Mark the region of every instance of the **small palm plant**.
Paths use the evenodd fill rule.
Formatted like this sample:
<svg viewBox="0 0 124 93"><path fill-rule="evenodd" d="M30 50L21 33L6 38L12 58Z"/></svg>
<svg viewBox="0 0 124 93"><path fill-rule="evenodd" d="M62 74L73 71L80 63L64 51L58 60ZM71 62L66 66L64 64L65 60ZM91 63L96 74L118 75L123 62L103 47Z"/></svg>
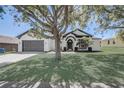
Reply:
<svg viewBox="0 0 124 93"><path fill-rule="evenodd" d="M81 48L86 48L91 44L93 43L91 42L90 38L86 37L84 37L78 41L76 45L77 46L79 46Z"/></svg>

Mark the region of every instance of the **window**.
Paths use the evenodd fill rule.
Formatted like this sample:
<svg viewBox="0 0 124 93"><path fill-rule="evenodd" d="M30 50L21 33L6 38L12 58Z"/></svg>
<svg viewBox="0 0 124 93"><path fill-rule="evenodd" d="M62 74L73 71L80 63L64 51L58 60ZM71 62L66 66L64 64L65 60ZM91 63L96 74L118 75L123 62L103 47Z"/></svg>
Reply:
<svg viewBox="0 0 124 93"><path fill-rule="evenodd" d="M115 41L116 40L113 40L113 44L116 44Z"/></svg>
<svg viewBox="0 0 124 93"><path fill-rule="evenodd" d="M77 40L81 43L83 43L83 39L81 39Z"/></svg>
<svg viewBox="0 0 124 93"><path fill-rule="evenodd" d="M110 44L110 40L108 40L108 46Z"/></svg>
<svg viewBox="0 0 124 93"><path fill-rule="evenodd" d="M86 48L86 45L83 39L78 39L78 42L79 48Z"/></svg>
<svg viewBox="0 0 124 93"><path fill-rule="evenodd" d="M101 46L101 41L99 42L100 44L100 48Z"/></svg>

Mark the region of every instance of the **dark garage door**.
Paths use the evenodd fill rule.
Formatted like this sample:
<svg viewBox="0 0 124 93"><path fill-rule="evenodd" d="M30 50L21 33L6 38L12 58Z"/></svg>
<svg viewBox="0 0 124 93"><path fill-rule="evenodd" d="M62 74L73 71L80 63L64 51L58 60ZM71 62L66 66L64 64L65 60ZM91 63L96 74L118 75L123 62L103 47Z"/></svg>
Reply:
<svg viewBox="0 0 124 93"><path fill-rule="evenodd" d="M44 51L44 40L25 40L27 41L22 41L23 52L24 51Z"/></svg>

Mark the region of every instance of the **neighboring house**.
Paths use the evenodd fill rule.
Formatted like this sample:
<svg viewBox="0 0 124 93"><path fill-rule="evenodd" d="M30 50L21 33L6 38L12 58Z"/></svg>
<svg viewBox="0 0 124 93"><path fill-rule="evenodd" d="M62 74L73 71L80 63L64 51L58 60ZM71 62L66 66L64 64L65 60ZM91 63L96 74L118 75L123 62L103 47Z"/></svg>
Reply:
<svg viewBox="0 0 124 93"><path fill-rule="evenodd" d="M105 39L101 41L101 45L102 47L107 46L113 46L120 47L124 47L124 42L123 42L120 40L116 38L111 38L109 39Z"/></svg>
<svg viewBox="0 0 124 93"><path fill-rule="evenodd" d="M69 32L63 35L61 39L61 50L64 51L74 51L78 49L78 50L82 50L99 51L100 49L100 43L101 39L99 38L95 38L91 35L79 29L76 29L76 30ZM38 39L29 35L30 32L28 31L23 33L22 34L17 36L19 40L18 50L19 52L26 51L54 51L55 49L55 41L53 39L49 39L41 38L43 39ZM82 45L83 39L85 37L86 37L90 39L91 42L92 40L92 44L88 45L87 47L84 45Z"/></svg>
<svg viewBox="0 0 124 93"><path fill-rule="evenodd" d="M6 36L0 35L0 48L5 48L6 51L18 51L18 39L13 37Z"/></svg>

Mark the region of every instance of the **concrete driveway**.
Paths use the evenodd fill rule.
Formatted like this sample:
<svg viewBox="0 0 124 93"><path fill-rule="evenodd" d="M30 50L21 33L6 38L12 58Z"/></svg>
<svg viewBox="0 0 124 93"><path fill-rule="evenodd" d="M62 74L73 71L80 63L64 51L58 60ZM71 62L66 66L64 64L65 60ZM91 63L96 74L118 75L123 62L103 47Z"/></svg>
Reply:
<svg viewBox="0 0 124 93"><path fill-rule="evenodd" d="M0 55L0 67L13 63L20 61L26 58L28 58L32 56L39 54L37 53L12 53L14 54L10 54Z"/></svg>

